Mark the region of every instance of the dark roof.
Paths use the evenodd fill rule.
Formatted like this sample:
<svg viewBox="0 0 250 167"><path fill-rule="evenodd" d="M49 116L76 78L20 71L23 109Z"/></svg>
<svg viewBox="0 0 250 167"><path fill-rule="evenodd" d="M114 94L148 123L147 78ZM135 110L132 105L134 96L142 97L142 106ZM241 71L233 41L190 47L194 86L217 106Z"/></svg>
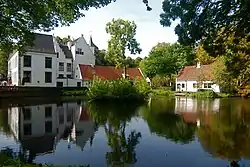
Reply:
<svg viewBox="0 0 250 167"><path fill-rule="evenodd" d="M69 50L68 46L62 45L60 45L60 47L64 53L66 58L70 59L74 59L73 58L72 52Z"/></svg>
<svg viewBox="0 0 250 167"><path fill-rule="evenodd" d="M80 37L76 38L78 39L73 40L71 46L75 45L75 44Z"/></svg>
<svg viewBox="0 0 250 167"><path fill-rule="evenodd" d="M91 65L79 65L80 67L80 69L83 80L92 80L94 79L94 75L101 79L106 80L115 80L121 78L122 78L123 70L124 69L113 67L115 66L96 66L92 67ZM139 68L128 68L126 69L127 73L127 76L132 80L134 80L136 78L142 79L144 78Z"/></svg>
<svg viewBox="0 0 250 167"><path fill-rule="evenodd" d="M25 50L30 51L40 52L47 53L55 53L54 44L52 35L41 34L35 33L35 40L33 41L33 45L31 46L25 47Z"/></svg>
<svg viewBox="0 0 250 167"><path fill-rule="evenodd" d="M92 36L90 36L90 39L89 46L93 47L97 50L99 50L99 48L95 45L93 41Z"/></svg>
<svg viewBox="0 0 250 167"><path fill-rule="evenodd" d="M179 72L177 79L179 81L196 81L201 79L202 78L206 79L207 80L212 80L214 77L212 71L212 65L201 65L200 69L195 66L187 66Z"/></svg>

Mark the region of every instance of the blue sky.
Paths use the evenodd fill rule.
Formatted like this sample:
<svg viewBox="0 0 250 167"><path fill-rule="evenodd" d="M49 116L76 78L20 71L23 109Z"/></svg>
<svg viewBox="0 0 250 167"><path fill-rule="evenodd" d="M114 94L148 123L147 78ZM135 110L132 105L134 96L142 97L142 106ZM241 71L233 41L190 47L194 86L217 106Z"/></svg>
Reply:
<svg viewBox="0 0 250 167"><path fill-rule="evenodd" d="M57 36L66 37L70 35L74 38L76 38L83 34L88 43L90 34L92 34L93 39L95 44L101 49L106 49L109 37L105 30L106 23L110 21L114 18L121 18L127 20L135 21L137 25L137 31L136 38L140 45L142 49L142 53L139 55L131 55L127 53L127 56L131 56L134 58L138 56L143 57L147 56L152 47L156 45L159 42L168 42L172 43L177 41L177 37L174 32L174 27L163 27L160 23L160 18L159 16L162 11L162 0L149 0L150 6L154 9L151 11L146 11L146 7L142 2L142 0L118 0L105 7L98 9L93 8L88 11L84 12L85 16L77 21L76 23L72 24L68 27L59 27L52 31L51 34L53 33Z"/></svg>

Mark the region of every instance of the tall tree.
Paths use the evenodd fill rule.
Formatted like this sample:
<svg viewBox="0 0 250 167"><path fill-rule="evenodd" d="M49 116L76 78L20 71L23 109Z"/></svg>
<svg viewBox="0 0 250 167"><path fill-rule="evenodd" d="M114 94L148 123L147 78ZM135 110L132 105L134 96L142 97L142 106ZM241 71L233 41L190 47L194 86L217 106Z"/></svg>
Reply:
<svg viewBox="0 0 250 167"><path fill-rule="evenodd" d="M160 23L164 26L170 26L173 21L180 20L180 21L175 28L175 31L179 38L179 43L186 45L194 44L199 41L203 39L205 49L211 52L216 51L213 49L213 45L211 45L211 41L216 37L218 31L224 26L228 32L232 26L236 28L236 36L244 36L245 34L250 32L250 25L249 23L250 19L250 15L249 13L250 9L250 5L249 1L245 0L222 0L218 1L200 0L164 0L162 7L164 12L160 15L161 19Z"/></svg>
<svg viewBox="0 0 250 167"><path fill-rule="evenodd" d="M126 65L126 61L125 50L129 50L131 54L141 53L141 48L139 47L139 43L138 43L135 38L137 25L132 21L128 21L120 19L114 20L116 19L112 19L112 21L107 23L106 27L106 31L111 37L109 41L108 42L108 48L106 57L108 61L115 64L118 67L125 67Z"/></svg>
<svg viewBox="0 0 250 167"><path fill-rule="evenodd" d="M165 76L170 76L177 73L180 69L187 65L188 65L192 64L194 59L194 55L191 48L183 46L177 43L173 44L167 43L158 43L157 45L153 47L149 54L149 56L140 63L140 66L145 74L149 77L151 78L158 74L158 75Z"/></svg>
<svg viewBox="0 0 250 167"><path fill-rule="evenodd" d="M55 27L60 26L69 25L85 15L84 14L83 11L85 11L92 7L99 8L108 5L116 0L93 0L89 1L81 0L45 0L41 1L27 0L1 0L0 7L0 49L4 45L14 45L17 40L18 47L24 45L30 42L34 36L32 34L35 30L48 31L52 30ZM147 0L142 1L146 4L147 10L151 10L148 4Z"/></svg>
<svg viewBox="0 0 250 167"><path fill-rule="evenodd" d="M215 58L209 55L205 49L204 49L202 44L201 44L196 48L195 53L195 58L196 56L195 60L198 62L199 62L204 65L213 63L215 60Z"/></svg>

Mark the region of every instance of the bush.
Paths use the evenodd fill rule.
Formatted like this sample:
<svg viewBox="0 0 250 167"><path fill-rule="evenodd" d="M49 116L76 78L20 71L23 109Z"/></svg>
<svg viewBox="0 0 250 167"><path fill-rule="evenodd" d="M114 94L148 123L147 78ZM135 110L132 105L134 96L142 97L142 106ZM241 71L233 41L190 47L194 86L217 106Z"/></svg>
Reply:
<svg viewBox="0 0 250 167"><path fill-rule="evenodd" d="M62 92L62 96L81 96L86 95L86 90L73 90L71 91L64 91Z"/></svg>
<svg viewBox="0 0 250 167"><path fill-rule="evenodd" d="M198 98L217 98L220 96L218 94L211 90L204 90L206 91L201 91L197 92L187 93L186 96Z"/></svg>
<svg viewBox="0 0 250 167"><path fill-rule="evenodd" d="M144 80L137 80L137 79L133 82L127 79L121 79L110 81L98 79L95 79L89 90L88 95L89 99L93 99L91 100L98 99L121 99L125 98L127 99L137 97L135 98L140 98L145 97L148 93L150 89L150 87L146 81Z"/></svg>
<svg viewBox="0 0 250 167"><path fill-rule="evenodd" d="M173 91L170 90L172 89L166 88L160 88L158 89L153 89L150 94L152 95L165 96L174 96L175 95Z"/></svg>

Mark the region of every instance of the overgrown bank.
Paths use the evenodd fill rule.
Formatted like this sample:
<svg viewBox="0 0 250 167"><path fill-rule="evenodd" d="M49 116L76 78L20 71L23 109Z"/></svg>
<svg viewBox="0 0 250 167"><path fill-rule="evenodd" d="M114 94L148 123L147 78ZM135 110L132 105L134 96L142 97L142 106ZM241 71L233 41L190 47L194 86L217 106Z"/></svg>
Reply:
<svg viewBox="0 0 250 167"><path fill-rule="evenodd" d="M117 99L122 100L126 100L143 99L147 97L150 90L151 89L148 83L144 80L136 79L133 81L126 79L121 79L110 81L98 79L95 79L92 84L87 93L89 100L112 100Z"/></svg>

